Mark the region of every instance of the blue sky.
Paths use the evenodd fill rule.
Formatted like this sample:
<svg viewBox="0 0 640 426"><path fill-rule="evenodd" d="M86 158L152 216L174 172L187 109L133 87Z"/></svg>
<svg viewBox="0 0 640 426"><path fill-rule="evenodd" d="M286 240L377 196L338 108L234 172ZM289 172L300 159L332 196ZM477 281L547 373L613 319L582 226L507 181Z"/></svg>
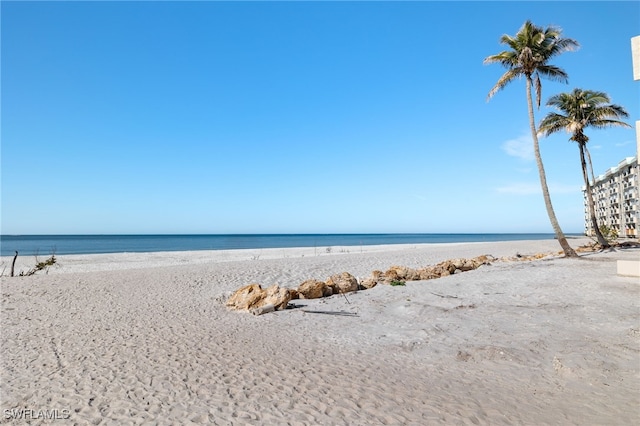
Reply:
<svg viewBox="0 0 640 426"><path fill-rule="evenodd" d="M543 80L543 102L554 94L578 87L606 92L629 112L629 125L639 118L639 82L633 82L630 38L640 34L640 3L632 2L1 2L1 167L1 230L2 234L167 233L551 232L531 151L524 80L514 82L487 103L486 95L505 70L498 65L483 65L483 58L503 50L499 36L516 33L527 18L540 26L560 25L564 36L576 39L582 47L553 61L569 73L569 85ZM565 232L583 232L582 179L577 148L564 133L540 140L555 212ZM600 174L636 152L634 128L589 131L595 173ZM550 110L543 107L536 115L537 122Z"/></svg>

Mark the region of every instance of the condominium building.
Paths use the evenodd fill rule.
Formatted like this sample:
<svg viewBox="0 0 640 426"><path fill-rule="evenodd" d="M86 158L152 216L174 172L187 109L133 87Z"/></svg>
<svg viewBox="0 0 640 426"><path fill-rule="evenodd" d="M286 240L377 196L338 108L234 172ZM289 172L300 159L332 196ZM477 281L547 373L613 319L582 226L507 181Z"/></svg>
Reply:
<svg viewBox="0 0 640 426"><path fill-rule="evenodd" d="M638 237L640 228L640 205L639 182L640 170L638 164L638 157L629 157L620 162L617 166L610 169L603 175L597 177L592 188L597 222L600 227L605 226L616 231L619 237L625 237L634 238ZM590 218L585 191L585 235L595 236Z"/></svg>

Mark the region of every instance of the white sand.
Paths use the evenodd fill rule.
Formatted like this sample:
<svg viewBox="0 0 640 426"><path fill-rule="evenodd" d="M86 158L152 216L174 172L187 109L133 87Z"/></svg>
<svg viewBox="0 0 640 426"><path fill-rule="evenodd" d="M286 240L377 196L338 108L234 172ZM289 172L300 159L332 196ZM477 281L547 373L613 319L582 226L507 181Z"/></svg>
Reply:
<svg viewBox="0 0 640 426"><path fill-rule="evenodd" d="M616 259L640 259L639 249L583 255L581 259L549 259L531 262L499 263L436 280L407 283L405 287L378 286L372 289L323 299L293 301L299 308L259 316L227 311L223 302L237 287L254 282L294 287L309 278L323 279L345 270L361 278L394 265L421 267L452 258L490 254L496 257L559 251L556 241L520 241L495 243L344 247L325 249L283 249L74 256L59 256L59 266L31 277L2 277L0 423L23 424L16 416L47 416L70 417L55 424L290 424L294 425L561 424L640 424L640 283L637 278L616 276ZM34 265L34 259L19 258L18 271ZM587 240L570 240L574 247ZM3 268L12 260L2 257Z"/></svg>

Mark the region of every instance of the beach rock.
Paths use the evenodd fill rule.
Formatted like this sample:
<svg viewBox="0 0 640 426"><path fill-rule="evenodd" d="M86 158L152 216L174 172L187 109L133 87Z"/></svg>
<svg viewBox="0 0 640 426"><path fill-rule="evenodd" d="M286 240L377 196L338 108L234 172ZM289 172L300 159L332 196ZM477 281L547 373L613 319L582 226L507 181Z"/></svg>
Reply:
<svg viewBox="0 0 640 426"><path fill-rule="evenodd" d="M473 263L476 269L481 266L484 265L490 265L491 263L497 259L490 255L482 255L472 258L471 260Z"/></svg>
<svg viewBox="0 0 640 426"><path fill-rule="evenodd" d="M445 277L451 275L451 273L448 268L446 268L441 266L440 268L436 270L439 278Z"/></svg>
<svg viewBox="0 0 640 426"><path fill-rule="evenodd" d="M518 253L514 256L510 257L503 257L499 259L502 261L529 261L538 260L552 255L554 254L548 253L538 253L530 255L522 255ZM563 252L558 252L557 256L558 255L563 255Z"/></svg>
<svg viewBox="0 0 640 426"><path fill-rule="evenodd" d="M417 271L421 280L427 280L439 278L441 276L437 273L436 272L435 267L423 267L425 268L421 268Z"/></svg>
<svg viewBox="0 0 640 426"><path fill-rule="evenodd" d="M492 259L491 257L486 255L482 255L471 259L459 259L460 264L456 264L457 269L464 272L476 269L483 265L489 264Z"/></svg>
<svg viewBox="0 0 640 426"><path fill-rule="evenodd" d="M291 295L291 300L295 300L300 298L299 294L297 290L298 289L289 289L290 297Z"/></svg>
<svg viewBox="0 0 640 426"><path fill-rule="evenodd" d="M250 284L239 289L234 293L231 296L227 301L226 306L232 309L239 310L247 310L256 305L264 296L264 292L259 284Z"/></svg>
<svg viewBox="0 0 640 426"><path fill-rule="evenodd" d="M383 280L387 283L394 280L398 280L401 278L400 277L397 270L392 267L383 273Z"/></svg>
<svg viewBox="0 0 640 426"><path fill-rule="evenodd" d="M327 280L326 285L332 288L334 294L339 293L344 293L356 291L358 290L358 281L354 276L347 272L342 272L344 273L333 275Z"/></svg>
<svg viewBox="0 0 640 426"><path fill-rule="evenodd" d="M497 259L489 255L481 255L471 259L459 258L444 261L432 266L424 267L417 270L416 272L420 280L427 280L434 279L462 272L473 270L483 265L487 265L496 260Z"/></svg>
<svg viewBox="0 0 640 426"><path fill-rule="evenodd" d="M454 274L457 268L456 263L450 260L446 260L448 261L445 261L440 264L449 274L449 275ZM444 274L441 276L445 276Z"/></svg>
<svg viewBox="0 0 640 426"><path fill-rule="evenodd" d="M267 304L274 305L275 310L281 310L286 309L288 303L291 299L291 295L289 289L280 287L276 283L266 289L265 296L263 300L260 304L260 306L269 305Z"/></svg>
<svg viewBox="0 0 640 426"><path fill-rule="evenodd" d="M363 289L364 290L369 289L374 287L378 284L378 280L377 279L373 277L369 277L360 281L359 285L359 289Z"/></svg>
<svg viewBox="0 0 640 426"><path fill-rule="evenodd" d="M450 269L449 268L450 265L446 262L442 262L438 264L437 264L433 267L433 271L436 275L437 277L441 277L450 275L451 273ZM455 270L455 267L453 267L453 270Z"/></svg>
<svg viewBox="0 0 640 426"><path fill-rule="evenodd" d="M326 285L326 282L325 285L323 289L323 297L328 297L334 294L334 289L331 287Z"/></svg>
<svg viewBox="0 0 640 426"><path fill-rule="evenodd" d="M326 285L326 283L315 279L311 279L305 281L297 287L297 292L300 298L305 299L312 299L325 297L330 291L332 295L333 293L332 289Z"/></svg>
<svg viewBox="0 0 640 426"><path fill-rule="evenodd" d="M226 304L227 307L234 310L254 310L262 307L266 305L273 305L275 310L285 309L288 303L291 299L291 295L288 289L279 287L276 283L264 290L259 284L250 284L239 289L229 298Z"/></svg>
<svg viewBox="0 0 640 426"><path fill-rule="evenodd" d="M422 268L417 271L419 276L421 280L426 280L435 279L450 275L455 273L456 268L454 264L449 261L445 261L433 266L426 267Z"/></svg>
<svg viewBox="0 0 640 426"><path fill-rule="evenodd" d="M467 259L461 258L457 258L455 259L451 259L449 264L453 265L453 271L450 270L451 273L456 273L457 269L463 272L466 271L474 269L472 262L468 261Z"/></svg>
<svg viewBox="0 0 640 426"><path fill-rule="evenodd" d="M387 281L401 280L410 281L420 280L420 275L417 270L413 269L403 266L391 266L385 273L385 277Z"/></svg>
<svg viewBox="0 0 640 426"><path fill-rule="evenodd" d="M368 289L374 287L379 284L389 284L385 281L384 272L378 270L374 270L369 278L362 279L358 286L364 289Z"/></svg>

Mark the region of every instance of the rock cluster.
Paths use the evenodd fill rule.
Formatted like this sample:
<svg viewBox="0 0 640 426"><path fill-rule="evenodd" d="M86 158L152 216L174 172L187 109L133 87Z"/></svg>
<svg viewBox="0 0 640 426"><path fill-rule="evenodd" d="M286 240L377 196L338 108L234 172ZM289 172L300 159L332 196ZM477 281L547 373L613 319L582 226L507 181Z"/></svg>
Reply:
<svg viewBox="0 0 640 426"><path fill-rule="evenodd" d="M414 269L403 266L392 266L386 271L373 271L371 276L360 281L350 273L346 272L330 276L326 281L310 279L303 282L295 289L280 288L277 284L264 289L258 284L251 284L238 289L228 300L226 304L230 309L251 311L256 314L285 309L289 301L293 299L312 299L326 297L336 294L345 293L371 288L379 284L389 284L395 281L407 281L428 280L476 269L482 265L487 265L496 259L489 255L484 255L469 259L460 258L445 261L435 265L418 269Z"/></svg>
<svg viewBox="0 0 640 426"><path fill-rule="evenodd" d="M378 271L373 271L371 277L364 279L361 283L362 288L371 288L378 284L388 284L394 281L406 281L429 280L475 269L483 265L487 265L496 259L488 255L484 255L469 259L462 258L447 260L436 265L418 269L414 269L403 266L392 266L386 272Z"/></svg>
<svg viewBox="0 0 640 426"><path fill-rule="evenodd" d="M564 252L560 251L556 253L539 253L531 255L524 255L516 254L515 256L507 257L503 257L497 260L504 262L515 261L530 261L542 259L546 257L553 256L561 256Z"/></svg>

